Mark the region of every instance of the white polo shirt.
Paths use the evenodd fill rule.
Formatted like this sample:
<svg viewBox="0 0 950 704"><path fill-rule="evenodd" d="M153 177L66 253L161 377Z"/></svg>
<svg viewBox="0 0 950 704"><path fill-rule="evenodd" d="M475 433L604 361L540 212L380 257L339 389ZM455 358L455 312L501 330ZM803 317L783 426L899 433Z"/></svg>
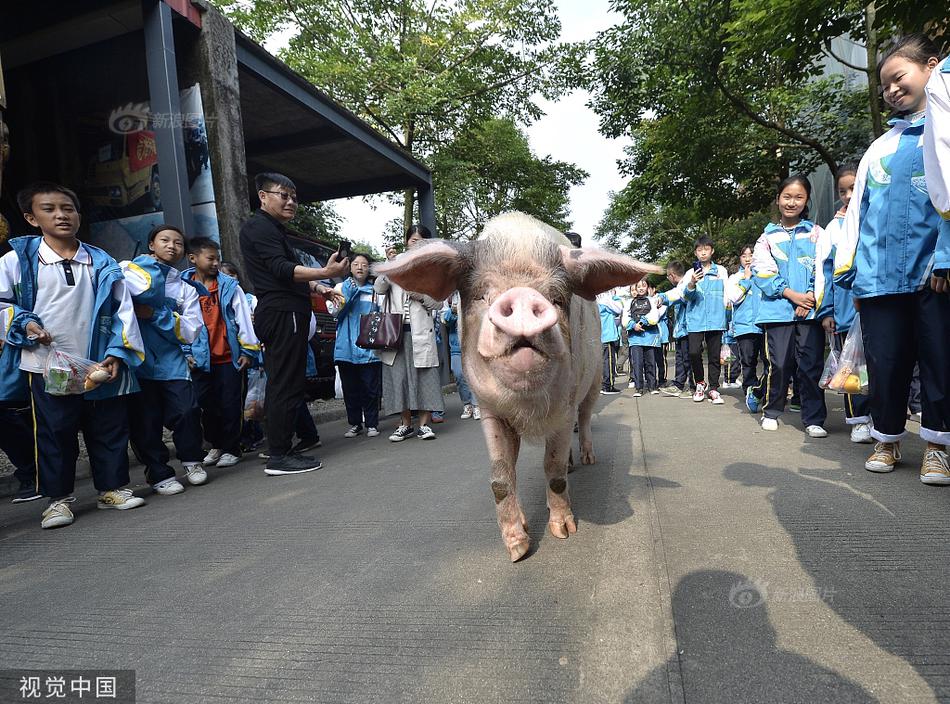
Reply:
<svg viewBox="0 0 950 704"><path fill-rule="evenodd" d="M35 303L33 310L41 319L44 327L51 335L56 348L79 357L87 357L95 302L95 292L93 284L92 257L82 243L72 260L66 260L55 252L44 241L39 245ZM44 371L49 349L45 344L22 350L20 368L26 372L40 373Z"/></svg>

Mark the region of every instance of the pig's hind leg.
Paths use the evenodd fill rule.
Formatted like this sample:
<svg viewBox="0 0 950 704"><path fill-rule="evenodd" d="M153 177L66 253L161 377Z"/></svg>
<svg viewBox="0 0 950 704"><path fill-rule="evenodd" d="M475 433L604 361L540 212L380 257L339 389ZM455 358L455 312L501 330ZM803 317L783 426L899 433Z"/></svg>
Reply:
<svg viewBox="0 0 950 704"><path fill-rule="evenodd" d="M593 449L591 427L591 419L595 402L599 398L600 380L599 378L591 387L586 396L581 400L578 410L578 432L580 447L580 459L582 465L592 465L597 461Z"/></svg>
<svg viewBox="0 0 950 704"><path fill-rule="evenodd" d="M571 425L567 426L546 438L544 466L547 483L546 492L549 511L549 529L556 538L567 538L577 530L575 521L571 508L567 483L568 459L572 437Z"/></svg>
<svg viewBox="0 0 950 704"><path fill-rule="evenodd" d="M505 545L512 563L520 559L530 550L530 539L527 533L527 523L516 493L516 465L520 447L520 436L505 422L491 416L483 416L482 425L491 462L491 489L495 499L497 518Z"/></svg>

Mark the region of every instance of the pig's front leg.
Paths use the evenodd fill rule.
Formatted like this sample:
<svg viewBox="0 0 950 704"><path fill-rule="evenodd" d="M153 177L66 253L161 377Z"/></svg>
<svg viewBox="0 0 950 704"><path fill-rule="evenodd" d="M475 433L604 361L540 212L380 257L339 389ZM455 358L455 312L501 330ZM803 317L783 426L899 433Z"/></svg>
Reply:
<svg viewBox="0 0 950 704"><path fill-rule="evenodd" d="M570 424L546 438L544 466L547 483L547 503L549 510L549 529L556 538L567 538L577 530L575 520L571 509L567 481L567 463L572 437L572 430Z"/></svg>
<svg viewBox="0 0 950 704"><path fill-rule="evenodd" d="M491 462L491 489L494 496L498 521L502 536L512 562L519 560L527 553L530 547L530 539L527 533L527 523L516 494L516 464L520 447L520 436L505 422L489 415L484 415L482 421L482 427L485 436Z"/></svg>
<svg viewBox="0 0 950 704"><path fill-rule="evenodd" d="M595 403L598 398L601 384L599 377L580 403L578 413L578 430L580 446L580 457L582 465L590 465L595 463L596 459L593 448L591 428L591 419Z"/></svg>

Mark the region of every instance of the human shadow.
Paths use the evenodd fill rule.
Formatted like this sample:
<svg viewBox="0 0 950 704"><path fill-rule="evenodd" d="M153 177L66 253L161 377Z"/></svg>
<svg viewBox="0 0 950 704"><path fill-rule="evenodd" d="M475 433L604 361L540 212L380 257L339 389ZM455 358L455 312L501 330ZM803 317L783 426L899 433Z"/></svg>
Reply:
<svg viewBox="0 0 950 704"><path fill-rule="evenodd" d="M714 570L690 573L678 583L671 597L678 653L652 672L625 696L625 704L640 704L681 699L709 704L767 702L771 704L813 702L865 703L878 701L854 681L797 653L781 649L776 640L776 632L769 619L768 607L770 595L767 588L738 573Z"/></svg>
<svg viewBox="0 0 950 704"><path fill-rule="evenodd" d="M771 488L770 502L782 527L793 540L799 563L810 575L813 583L835 593L829 605L843 621L860 631L881 649L905 660L938 696L950 695L946 684L950 675L950 632L945 628L946 585L950 579L950 528L947 524L947 495L897 474L873 475L860 468L852 473L835 470L804 469L800 472L750 463L736 463L725 468L724 477L748 486ZM820 449L823 456L836 457L831 446Z"/></svg>

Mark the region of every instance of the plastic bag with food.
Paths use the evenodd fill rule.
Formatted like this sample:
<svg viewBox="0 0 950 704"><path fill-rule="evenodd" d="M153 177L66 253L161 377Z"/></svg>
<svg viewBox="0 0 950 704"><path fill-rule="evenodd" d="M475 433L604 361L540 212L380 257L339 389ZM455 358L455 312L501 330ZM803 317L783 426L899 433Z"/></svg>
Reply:
<svg viewBox="0 0 950 704"><path fill-rule="evenodd" d="M860 321L860 317L856 316L839 356L838 368L828 385L828 388L850 394L857 394L866 395L868 391L868 374Z"/></svg>
<svg viewBox="0 0 950 704"><path fill-rule="evenodd" d="M247 391L247 395L245 400L244 413L245 420L262 420L264 413L264 401L265 395L266 377L262 369L252 369L248 371Z"/></svg>
<svg viewBox="0 0 950 704"><path fill-rule="evenodd" d="M81 394L96 388L101 384L109 380L110 374L96 362L57 349L54 342L48 354L44 373L45 389L47 393L57 396L74 395Z"/></svg>
<svg viewBox="0 0 950 704"><path fill-rule="evenodd" d="M837 371L839 366L839 361L838 354L832 345L827 358L819 381L819 387L823 389L829 388L830 383Z"/></svg>

